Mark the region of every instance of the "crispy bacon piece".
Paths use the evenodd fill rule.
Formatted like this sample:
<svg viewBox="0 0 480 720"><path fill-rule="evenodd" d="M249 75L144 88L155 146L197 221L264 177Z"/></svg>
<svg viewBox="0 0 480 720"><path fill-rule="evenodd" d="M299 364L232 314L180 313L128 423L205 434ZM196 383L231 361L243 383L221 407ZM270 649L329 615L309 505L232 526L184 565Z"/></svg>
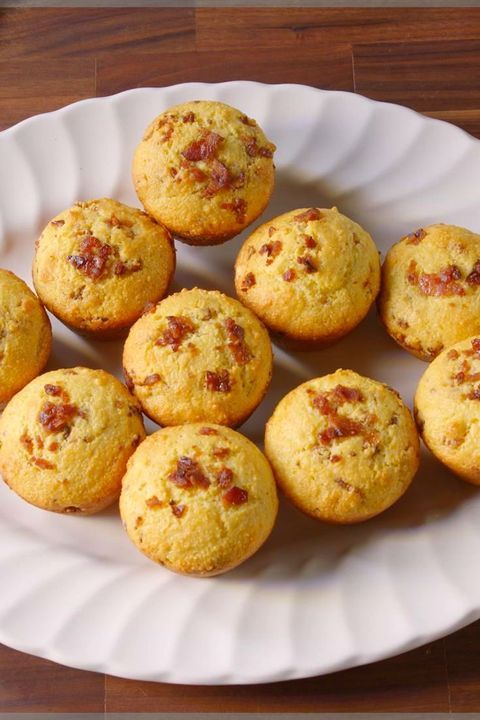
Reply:
<svg viewBox="0 0 480 720"><path fill-rule="evenodd" d="M247 209L247 204L245 200L240 198L236 198L235 200L229 203L222 203L220 207L224 209L232 211L236 218L238 223L242 223L244 222Z"/></svg>
<svg viewBox="0 0 480 720"><path fill-rule="evenodd" d="M293 219L299 222L308 222L312 221L319 220L322 216L320 212L317 208L311 208L306 210L302 213L295 215Z"/></svg>
<svg viewBox="0 0 480 720"><path fill-rule="evenodd" d="M315 240L312 236L308 235L304 235L303 237L305 244L307 248L311 249L316 248L317 244Z"/></svg>
<svg viewBox="0 0 480 720"><path fill-rule="evenodd" d="M245 333L244 329L233 320L233 318L227 318L224 323L229 341L227 345L235 360L238 365L245 365L250 361L252 356L250 351L244 340Z"/></svg>
<svg viewBox="0 0 480 720"><path fill-rule="evenodd" d="M231 392L231 381L229 373L226 369L219 372L215 372L206 370L206 384L207 388L211 391L222 392Z"/></svg>
<svg viewBox="0 0 480 720"><path fill-rule="evenodd" d="M191 123L195 121L195 114L191 111L187 113L182 117L182 121L185 123Z"/></svg>
<svg viewBox="0 0 480 720"><path fill-rule="evenodd" d="M142 260L139 260L130 262L117 261L113 266L113 273L118 276L122 276L128 273L132 274L139 271L143 268L143 264Z"/></svg>
<svg viewBox="0 0 480 720"><path fill-rule="evenodd" d="M212 131L204 131L199 140L193 142L181 153L187 160L194 161L207 160L214 157L218 149L225 139L222 136Z"/></svg>
<svg viewBox="0 0 480 720"><path fill-rule="evenodd" d="M186 170L189 175L196 181L201 182L207 178L207 174L202 170L196 166L191 163L187 162L186 160L182 160L180 164L181 167Z"/></svg>
<svg viewBox="0 0 480 720"><path fill-rule="evenodd" d="M219 448L214 448L213 453L214 457L218 459L224 459L224 458L229 456L230 454L230 449L226 447L217 447Z"/></svg>
<svg viewBox="0 0 480 720"><path fill-rule="evenodd" d="M259 250L259 254L267 256L266 263L268 265L272 264L274 259L279 255L282 249L283 245L280 239L272 242L267 243L261 246Z"/></svg>
<svg viewBox="0 0 480 720"><path fill-rule="evenodd" d="M256 280L255 276L251 271L244 276L241 286L242 291L246 292L252 287L256 284Z"/></svg>
<svg viewBox="0 0 480 720"><path fill-rule="evenodd" d="M32 462L38 467L42 469L46 469L50 470L55 468L54 464L43 458L36 457L32 457Z"/></svg>
<svg viewBox="0 0 480 720"><path fill-rule="evenodd" d="M167 318L168 326L162 335L156 340L155 344L161 346L169 346L175 352L178 350L184 339L195 331L195 327L191 320L183 316L168 316Z"/></svg>
<svg viewBox="0 0 480 720"><path fill-rule="evenodd" d="M330 416L331 425L325 430L318 434L318 439L321 444L328 445L335 438L354 436L363 434L364 428L363 424L340 415L335 414Z"/></svg>
<svg viewBox="0 0 480 720"><path fill-rule="evenodd" d="M345 481L341 478L334 478L334 482L340 486L343 489L351 493L353 493L357 494L363 498L364 497L364 493L358 488Z"/></svg>
<svg viewBox="0 0 480 720"><path fill-rule="evenodd" d="M459 355L459 353L454 349L450 349L447 354L447 358L451 360L455 360L458 359Z"/></svg>
<svg viewBox="0 0 480 720"><path fill-rule="evenodd" d="M287 282L291 282L296 279L296 271L291 268L284 272L282 278Z"/></svg>
<svg viewBox="0 0 480 720"><path fill-rule="evenodd" d="M230 186L233 182L233 178L230 172L226 166L215 157L211 162L211 168L209 181L203 192L204 197L212 197L221 190Z"/></svg>
<svg viewBox="0 0 480 720"><path fill-rule="evenodd" d="M307 273L312 273L317 272L317 267L314 259L309 255L301 256L297 257L297 262L303 265Z"/></svg>
<svg viewBox="0 0 480 720"><path fill-rule="evenodd" d="M460 270L457 266L453 265L448 266L437 273L419 273L416 262L412 260L409 265L407 272L407 280L410 284L417 285L422 294L428 296L461 296L465 295L465 290L458 281L462 279L462 274Z"/></svg>
<svg viewBox="0 0 480 720"><path fill-rule="evenodd" d="M337 404L342 404L345 402L363 402L365 398L362 393L358 388L354 388L346 386L339 384L333 389L331 396L333 400L337 402Z"/></svg>
<svg viewBox="0 0 480 720"><path fill-rule="evenodd" d="M233 472L230 468L224 467L217 473L216 477L217 483L220 487L227 488L230 486L233 480Z"/></svg>
<svg viewBox="0 0 480 720"><path fill-rule="evenodd" d="M218 435L218 431L216 429L209 427L203 427L199 429L199 434L204 435Z"/></svg>
<svg viewBox="0 0 480 720"><path fill-rule="evenodd" d="M210 482L201 469L197 461L192 458L183 455L177 462L176 468L169 476L169 480L178 487L185 488L199 487L205 489L209 487Z"/></svg>
<svg viewBox="0 0 480 720"><path fill-rule="evenodd" d="M273 151L269 147L263 146L258 146L258 142L256 136L248 136L242 139L247 153L251 157L258 157L256 156L272 158L273 156Z"/></svg>
<svg viewBox="0 0 480 720"><path fill-rule="evenodd" d="M227 492L223 494L222 499L225 506L236 506L244 503L248 501L248 491L244 489L237 486L232 486Z"/></svg>
<svg viewBox="0 0 480 720"><path fill-rule="evenodd" d="M33 441L31 437L26 433L24 432L20 438L20 441L30 455L33 453Z"/></svg>
<svg viewBox="0 0 480 720"><path fill-rule="evenodd" d="M55 404L51 402L45 402L39 414L39 421L46 430L50 432L57 432L65 429L69 426L69 422L78 414L78 410L76 406L72 404Z"/></svg>
<svg viewBox="0 0 480 720"><path fill-rule="evenodd" d="M173 514L178 518L182 517L185 512L187 508L188 507L184 504L177 504L172 501L170 501L170 506Z"/></svg>
<svg viewBox="0 0 480 720"><path fill-rule="evenodd" d="M480 386L478 386L468 393L467 398L473 400L480 400Z"/></svg>
<svg viewBox="0 0 480 720"><path fill-rule="evenodd" d="M112 253L112 248L110 245L101 243L95 236L87 235L80 243L78 255L68 255L67 259L79 272L93 280L98 280L104 273L109 258Z"/></svg>
<svg viewBox="0 0 480 720"><path fill-rule="evenodd" d="M368 440L373 440L373 436L372 431L367 428L363 422L355 421L338 413L338 408L347 402L352 403L363 402L365 399L363 394L359 389L346 386L339 384L333 390L314 395L312 402L314 407L319 410L321 414L329 418L330 425L323 431L318 434L318 440L321 445L329 445L334 439L358 435L366 435ZM370 416L370 421L372 422L376 419Z"/></svg>
<svg viewBox="0 0 480 720"><path fill-rule="evenodd" d="M144 380L142 384L144 386L150 386L155 384L159 382L160 380L160 376L157 372L152 374L148 375Z"/></svg>
<svg viewBox="0 0 480 720"><path fill-rule="evenodd" d="M475 338L471 341L472 347L472 348L475 352L475 353L480 355L480 338Z"/></svg>
<svg viewBox="0 0 480 720"><path fill-rule="evenodd" d="M466 280L469 285L475 286L480 285L480 260L477 260L472 270L468 276L467 276Z"/></svg>
<svg viewBox="0 0 480 720"><path fill-rule="evenodd" d="M408 244L412 244L417 245L425 238L427 234L423 228L421 228L411 233L406 236L406 240Z"/></svg>
<svg viewBox="0 0 480 720"><path fill-rule="evenodd" d="M162 507L163 504L156 495L153 495L153 496L147 499L146 501L146 505L150 508Z"/></svg>

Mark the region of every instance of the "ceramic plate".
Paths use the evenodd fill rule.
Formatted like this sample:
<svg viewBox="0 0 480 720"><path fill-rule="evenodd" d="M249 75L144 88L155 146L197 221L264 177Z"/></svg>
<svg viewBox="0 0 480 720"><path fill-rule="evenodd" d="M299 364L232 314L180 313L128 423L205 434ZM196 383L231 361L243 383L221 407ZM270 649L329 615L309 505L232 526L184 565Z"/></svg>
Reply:
<svg viewBox="0 0 480 720"><path fill-rule="evenodd" d="M26 505L2 484L0 488L0 641L9 646L71 666L132 678L180 683L251 683L312 676L390 656L444 635L480 616L480 496L476 490L444 471L426 452L421 471L400 503L378 518L356 527L331 527L313 521L283 503L276 527L266 546L240 568L222 577L203 580L176 576L139 555L122 530L117 508L93 517L57 516ZM262 219L299 207L334 205L368 229L383 253L402 235L432 222L456 223L480 232L480 143L453 126L426 118L402 107L374 102L354 94L323 91L303 86L234 82L216 85L188 84L164 88L133 90L111 97L88 100L25 121L0 134L0 263L28 281L35 239L48 219L77 200L109 196L137 206L130 176L131 154L149 120L173 104L199 98L226 101L256 118L278 147L276 192ZM425 365L397 347L385 334L373 313L351 334L329 350L307 354L288 354L276 348L273 383L267 398L241 430L261 445L264 423L281 397L302 381L346 366L398 388L408 404ZM178 243L177 287L215 287L233 295L232 267L242 236L220 247L195 249ZM54 320L54 348L48 369L79 364L106 369L120 375L121 343L86 342Z"/></svg>

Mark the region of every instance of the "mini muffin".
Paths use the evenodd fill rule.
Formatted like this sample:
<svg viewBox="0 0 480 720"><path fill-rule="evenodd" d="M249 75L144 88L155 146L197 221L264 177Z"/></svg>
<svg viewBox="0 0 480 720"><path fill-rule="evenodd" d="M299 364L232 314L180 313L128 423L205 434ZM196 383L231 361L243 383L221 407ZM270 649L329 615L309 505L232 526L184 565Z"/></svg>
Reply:
<svg viewBox="0 0 480 720"><path fill-rule="evenodd" d="M46 307L64 323L79 331L105 337L116 334L123 329L130 327L141 314L148 303L155 303L165 295L175 268L175 253L169 232L139 210L110 199L99 199L86 202L80 202L56 216L45 228L36 244L36 251L33 268L33 278L37 293Z"/></svg>
<svg viewBox="0 0 480 720"><path fill-rule="evenodd" d="M209 291L195 288L171 295L145 314L131 329L124 348L123 363L128 386L139 400L145 413L153 420L165 426L204 421L233 426L241 424L253 411L261 401L269 385L272 371L272 351L268 333L258 319L237 301L217 291Z"/></svg>
<svg viewBox="0 0 480 720"><path fill-rule="evenodd" d="M287 394L279 403L266 427L265 452L272 465L278 483L290 501L304 512L318 519L334 523L354 523L366 520L384 511L402 496L416 473L419 463L419 441L413 419L397 392L377 381L361 376L350 370L337 370L335 373L308 381Z"/></svg>
<svg viewBox="0 0 480 720"><path fill-rule="evenodd" d="M435 224L415 231L403 238L391 248L386 257L382 271L382 288L378 306L381 319L392 338L409 352L422 360L431 361L446 347L480 332L480 236L466 229L446 224Z"/></svg>
<svg viewBox="0 0 480 720"><path fill-rule="evenodd" d="M415 397L415 416L420 433L426 445L437 458L457 475L474 484L480 485L480 337L473 336L446 349L430 364L420 380Z"/></svg>
<svg viewBox="0 0 480 720"><path fill-rule="evenodd" d="M371 236L357 224L334 209L309 208L290 211L260 226L245 242L238 256L235 267L235 285L239 299L254 311L272 331L298 349L308 349L327 345L339 339L351 330L365 317L379 290L380 264L377 250Z"/></svg>
<svg viewBox="0 0 480 720"><path fill-rule="evenodd" d="M273 154L276 148L266 137L256 122L238 110L220 102L206 101L193 101L173 107L160 115L150 124L135 152L133 163L133 180L137 194L148 213L181 239L192 245L212 245L220 243L236 235L260 215L268 203L273 190L274 178Z"/></svg>
<svg viewBox="0 0 480 720"><path fill-rule="evenodd" d="M257 551L271 533L277 513L278 502L274 478L267 460L257 447L245 437L228 428L216 425L189 424L161 430L148 437L131 458L122 486L120 510L125 529L136 547L152 560L176 572L200 576L220 574L237 566Z"/></svg>
<svg viewBox="0 0 480 720"><path fill-rule="evenodd" d="M43 509L60 513L94 513L109 505L118 498L128 459L145 436L141 414L138 405L121 382L104 371L79 367L68 369L61 369L46 373L32 381L9 402L0 420L0 471L10 488L28 502Z"/></svg>
<svg viewBox="0 0 480 720"><path fill-rule="evenodd" d="M4 403L42 371L49 357L52 337L50 321L44 309L35 295L22 280L8 270L0 269L0 403Z"/></svg>

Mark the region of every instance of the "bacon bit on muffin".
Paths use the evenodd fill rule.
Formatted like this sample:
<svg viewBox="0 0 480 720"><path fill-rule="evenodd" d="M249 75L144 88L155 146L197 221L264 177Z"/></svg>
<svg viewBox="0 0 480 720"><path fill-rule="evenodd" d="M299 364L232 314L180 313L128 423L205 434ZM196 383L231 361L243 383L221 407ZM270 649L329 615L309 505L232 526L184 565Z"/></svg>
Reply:
<svg viewBox="0 0 480 720"><path fill-rule="evenodd" d="M310 235L303 234L303 239L307 248L311 249L316 248L317 244L314 238Z"/></svg>
<svg viewBox="0 0 480 720"><path fill-rule="evenodd" d="M38 467L42 469L45 469L50 470L55 468L55 465L45 459L36 457L32 457L32 462Z"/></svg>
<svg viewBox="0 0 480 720"><path fill-rule="evenodd" d="M298 222L308 222L318 220L323 216L317 208L310 208L299 214L294 216L293 219Z"/></svg>
<svg viewBox="0 0 480 720"><path fill-rule="evenodd" d="M247 153L251 157L258 157L256 156L272 158L273 156L273 151L269 147L263 146L258 146L258 142L256 136L247 136L242 139Z"/></svg>
<svg viewBox="0 0 480 720"><path fill-rule="evenodd" d="M102 243L92 235L87 235L80 243L78 255L71 255L67 256L68 262L74 266L79 272L93 280L98 280L104 273L109 258L112 253L112 246Z"/></svg>
<svg viewBox="0 0 480 720"><path fill-rule="evenodd" d="M478 386L468 393L467 398L473 400L480 400L480 386Z"/></svg>
<svg viewBox="0 0 480 720"><path fill-rule="evenodd" d="M455 360L459 358L459 353L454 349L450 349L447 354L447 358L451 360Z"/></svg>
<svg viewBox="0 0 480 720"><path fill-rule="evenodd" d="M283 245L280 239L272 242L267 243L261 246L259 250L259 254L267 256L266 265L272 264L274 259L279 255L282 249Z"/></svg>
<svg viewBox="0 0 480 720"><path fill-rule="evenodd" d="M141 260L122 262L124 261L118 261L114 263L113 268L113 273L117 276L122 276L126 274L131 274L139 271L143 269L143 261Z"/></svg>
<svg viewBox="0 0 480 720"><path fill-rule="evenodd" d="M167 477L171 482L177 486L183 488L200 487L204 489L209 488L210 482L201 470L197 461L187 456L182 456L177 462L176 469Z"/></svg>
<svg viewBox="0 0 480 720"><path fill-rule="evenodd" d="M68 427L69 421L79 414L76 406L72 404L55 404L51 402L45 402L39 414L39 422L50 432L55 432L63 430Z"/></svg>
<svg viewBox="0 0 480 720"><path fill-rule="evenodd" d="M427 234L423 228L421 228L411 233L406 236L406 241L408 244L412 244L417 245L425 238Z"/></svg>
<svg viewBox="0 0 480 720"><path fill-rule="evenodd" d="M141 384L143 386L150 386L155 384L159 382L161 378L159 374L158 373L154 373L149 375L145 378Z"/></svg>
<svg viewBox="0 0 480 720"><path fill-rule="evenodd" d="M181 518L184 514L187 508L187 505L183 504L177 504L173 501L170 501L169 505L170 505L172 513L178 518Z"/></svg>
<svg viewBox="0 0 480 720"><path fill-rule="evenodd" d="M334 482L339 485L342 489L347 490L348 492L357 494L363 498L364 497L364 493L358 488L354 486L340 478L334 478Z"/></svg>
<svg viewBox="0 0 480 720"><path fill-rule="evenodd" d="M296 272L294 269L290 268L282 275L284 281L289 282L291 282L296 279Z"/></svg>
<svg viewBox="0 0 480 720"><path fill-rule="evenodd" d="M226 447L219 447L213 449L213 454L215 458L220 459L224 459L224 458L229 456L230 454L230 449Z"/></svg>
<svg viewBox="0 0 480 720"><path fill-rule="evenodd" d="M245 330L232 319L234 318L227 318L224 323L226 328L229 341L227 345L233 356L237 364L244 365L250 361L252 356L250 351L244 340L245 334Z"/></svg>
<svg viewBox="0 0 480 720"><path fill-rule="evenodd" d="M256 280L255 276L252 272L248 272L244 277L242 281L241 288L242 291L246 292L252 287L256 284Z"/></svg>
<svg viewBox="0 0 480 720"><path fill-rule="evenodd" d="M150 508L162 507L163 506L163 502L159 500L159 498L155 495L154 495L146 500L146 505Z"/></svg>
<svg viewBox="0 0 480 720"><path fill-rule="evenodd" d="M472 270L466 279L467 283L474 286L480 285L480 260L477 260Z"/></svg>
<svg viewBox="0 0 480 720"><path fill-rule="evenodd" d="M183 123L191 123L195 121L195 115L194 113L190 111L191 112L186 113L182 118Z"/></svg>
<svg viewBox="0 0 480 720"><path fill-rule="evenodd" d="M204 131L199 139L191 143L181 154L188 160L194 161L207 160L215 156L216 152L225 139L215 132L208 131Z"/></svg>
<svg viewBox="0 0 480 720"><path fill-rule="evenodd" d="M61 386L57 385L50 384L46 384L44 387L46 394L53 396L61 397L63 401L68 403L70 399L69 395Z"/></svg>
<svg viewBox="0 0 480 720"><path fill-rule="evenodd" d="M60 227L64 225L65 223L66 222L62 219L58 219L60 220L52 220L50 224L56 227Z"/></svg>
<svg viewBox="0 0 480 720"><path fill-rule="evenodd" d="M229 373L226 369L219 372L215 372L206 370L206 383L207 389L211 391L222 392L231 392L231 381Z"/></svg>
<svg viewBox="0 0 480 720"><path fill-rule="evenodd" d="M211 197L218 193L221 190L230 186L233 180L233 178L228 168L221 162L215 158L211 161L211 168L209 181L207 185L204 189L203 194L206 197Z"/></svg>
<svg viewBox="0 0 480 720"><path fill-rule="evenodd" d="M407 273L407 281L413 285L417 285L421 293L427 296L461 296L465 295L465 290L457 281L462 279L462 274L460 270L457 266L453 265L448 266L437 273L418 273L416 262L412 260L409 265Z"/></svg>
<svg viewBox="0 0 480 720"><path fill-rule="evenodd" d="M244 222L247 209L247 204L245 200L240 198L236 198L235 200L229 203L223 203L219 206L223 209L232 211L236 218L238 223L242 223Z"/></svg>
<svg viewBox="0 0 480 720"><path fill-rule="evenodd" d="M167 316L168 327L160 337L160 338L156 340L155 345L164 346L169 346L175 352L177 352L184 339L195 331L195 327L191 320L183 316Z"/></svg>
<svg viewBox="0 0 480 720"><path fill-rule="evenodd" d="M31 437L25 432L24 432L20 438L20 442L25 448L29 454L33 454L33 441Z"/></svg>
<svg viewBox="0 0 480 720"><path fill-rule="evenodd" d="M209 427L203 427L199 429L199 434L208 436L211 435L218 435L218 431L216 429Z"/></svg>
<svg viewBox="0 0 480 720"><path fill-rule="evenodd" d="M233 472L230 468L224 467L217 473L216 477L217 483L220 487L224 488L228 488L231 484L233 480Z"/></svg>
<svg viewBox="0 0 480 720"><path fill-rule="evenodd" d="M227 492L223 494L222 499L225 506L235 506L243 504L248 501L248 491L244 489L237 486L232 486Z"/></svg>
<svg viewBox="0 0 480 720"><path fill-rule="evenodd" d="M328 428L318 434L318 440L320 444L327 445L337 438L361 435L365 435L368 442L373 441L376 434L362 422L355 421L338 413L338 408L345 403L351 403L364 402L365 398L359 389L338 384L333 390L314 395L312 402L313 406L320 411L321 414L328 417L330 424ZM372 415L369 420L372 424L375 419Z"/></svg>
<svg viewBox="0 0 480 720"><path fill-rule="evenodd" d="M312 273L317 272L317 267L314 259L309 255L304 256L297 257L297 262L303 265L307 273Z"/></svg>

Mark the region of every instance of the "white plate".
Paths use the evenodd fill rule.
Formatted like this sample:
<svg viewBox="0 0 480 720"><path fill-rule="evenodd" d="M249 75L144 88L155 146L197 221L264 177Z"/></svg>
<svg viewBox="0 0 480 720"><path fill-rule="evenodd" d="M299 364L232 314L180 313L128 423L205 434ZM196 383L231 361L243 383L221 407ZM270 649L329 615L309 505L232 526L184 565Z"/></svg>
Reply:
<svg viewBox="0 0 480 720"><path fill-rule="evenodd" d="M0 642L67 665L125 677L181 683L249 683L305 677L384 658L441 636L480 616L480 497L475 489L443 471L426 453L421 471L403 500L381 517L356 527L330 527L306 518L284 504L272 537L258 554L234 572L214 579L191 579L172 574L139 555L124 534L116 509L94 517L57 516L30 507L0 485ZM149 120L172 104L196 98L218 99L233 104L258 120L277 147L278 184L265 218L296 207L336 205L370 231L383 252L402 235L435 221L460 224L480 232L480 143L453 126L423 117L401 107L379 103L345 92L326 92L302 86L234 82L216 85L188 84L167 88L131 90L116 96L83 101L46 115L32 118L0 134L0 209L1 263L29 281L34 239L51 217L77 200L107 195L137 205L130 178L131 154ZM264 424L280 397L303 380L346 366L395 386L409 403L424 365L403 352L386 336L373 314L340 344L320 353L289 355L277 349L273 383L268 397L242 430L261 443ZM242 241L238 238L218 248L191 248L178 244L177 286L217 287L233 294L232 263ZM120 373L120 343L87 343L54 320L55 342L50 368L83 364Z"/></svg>

